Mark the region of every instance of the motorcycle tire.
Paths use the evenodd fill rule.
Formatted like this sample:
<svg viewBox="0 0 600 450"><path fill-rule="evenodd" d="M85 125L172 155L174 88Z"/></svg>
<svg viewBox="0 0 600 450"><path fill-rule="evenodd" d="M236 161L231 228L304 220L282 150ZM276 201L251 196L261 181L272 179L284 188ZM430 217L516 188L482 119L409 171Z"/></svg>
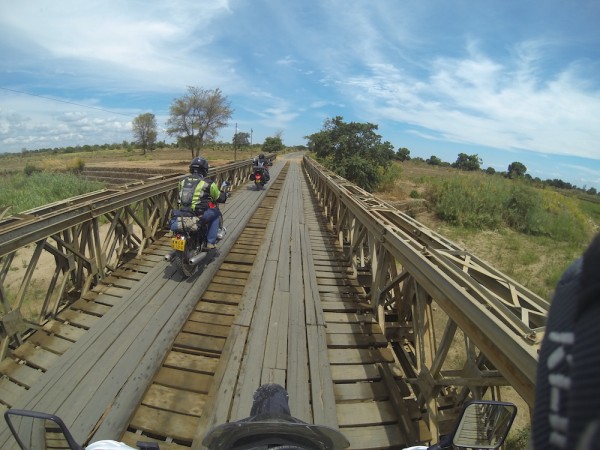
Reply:
<svg viewBox="0 0 600 450"><path fill-rule="evenodd" d="M190 264L189 261L196 253L193 248L193 244L190 240L185 242L185 247L183 251L178 251L175 256L175 263L179 270L187 277L191 277L198 269L198 265Z"/></svg>

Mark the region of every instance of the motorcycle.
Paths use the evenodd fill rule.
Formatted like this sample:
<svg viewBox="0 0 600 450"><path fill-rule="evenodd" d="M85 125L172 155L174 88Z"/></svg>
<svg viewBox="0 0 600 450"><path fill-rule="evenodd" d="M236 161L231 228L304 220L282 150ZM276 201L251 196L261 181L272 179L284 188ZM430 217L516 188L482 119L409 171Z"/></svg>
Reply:
<svg viewBox="0 0 600 450"><path fill-rule="evenodd" d="M187 277L191 277L198 269L200 262L204 260L209 253L207 238L208 232L207 224L203 223L200 218L191 213L187 213L180 210L175 210L172 214L170 222L170 229L173 233L171 240L171 246L173 250L164 257L166 261L174 261L179 270ZM230 196L231 183L224 181L221 186L221 191L226 192L227 196ZM217 235L218 240L222 239L227 231L225 227L220 224L219 231ZM209 208L218 208L217 203L209 202Z"/></svg>
<svg viewBox="0 0 600 450"><path fill-rule="evenodd" d="M312 449L327 450L337 450L349 447L350 443L340 431L329 427L306 423L291 416L288 404L288 394L282 386L275 384L262 385L255 393L250 417L241 420L220 425L209 431L201 444L211 450L262 448L278 448L292 450ZM464 408L453 433L441 443L429 447L421 446L411 447L403 450L432 450L476 448L497 449L502 445L509 431L516 414L516 406L511 403L488 401L474 401L467 404ZM85 448L77 443L62 420L55 415L32 411L15 409L9 409L3 414L12 434L22 450L33 449L50 448L46 443L52 438L52 448L79 450L136 450L131 447L118 441L108 440L96 441ZM144 450L159 450L159 444L152 442L137 442L137 448Z"/></svg>
<svg viewBox="0 0 600 450"><path fill-rule="evenodd" d="M261 190L266 183L266 178L265 173L266 169L264 167L256 166L254 169L253 173L250 175L250 179L255 182L256 191Z"/></svg>

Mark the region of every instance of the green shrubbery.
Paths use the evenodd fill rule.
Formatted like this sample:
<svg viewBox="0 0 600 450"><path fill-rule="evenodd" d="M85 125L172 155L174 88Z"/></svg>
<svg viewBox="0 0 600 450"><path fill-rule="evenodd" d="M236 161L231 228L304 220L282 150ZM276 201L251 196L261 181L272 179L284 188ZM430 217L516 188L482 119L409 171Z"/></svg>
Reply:
<svg viewBox="0 0 600 450"><path fill-rule="evenodd" d="M496 177L482 176L478 174L473 176L458 176L441 180L434 180L428 190L428 198L439 218L454 225L477 229L496 229L507 226L522 233L539 236L547 236L559 241L582 242L588 240L590 231L587 219L579 207L577 201L553 191L537 189L520 182Z"/></svg>
<svg viewBox="0 0 600 450"><path fill-rule="evenodd" d="M38 170L26 172L7 176L3 181L3 187L0 191L0 206L11 206L11 215L43 205L104 188L102 183L89 181L70 173L43 172Z"/></svg>

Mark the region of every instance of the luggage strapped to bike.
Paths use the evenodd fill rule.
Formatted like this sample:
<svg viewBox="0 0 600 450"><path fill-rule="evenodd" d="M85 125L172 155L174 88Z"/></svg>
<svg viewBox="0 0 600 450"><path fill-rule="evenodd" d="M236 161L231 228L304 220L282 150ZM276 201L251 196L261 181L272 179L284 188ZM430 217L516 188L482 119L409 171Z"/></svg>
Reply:
<svg viewBox="0 0 600 450"><path fill-rule="evenodd" d="M186 231L191 232L198 232L200 225L200 217L197 216L190 212L182 210L173 210L171 216L170 220L169 225L170 230L174 232L182 232Z"/></svg>

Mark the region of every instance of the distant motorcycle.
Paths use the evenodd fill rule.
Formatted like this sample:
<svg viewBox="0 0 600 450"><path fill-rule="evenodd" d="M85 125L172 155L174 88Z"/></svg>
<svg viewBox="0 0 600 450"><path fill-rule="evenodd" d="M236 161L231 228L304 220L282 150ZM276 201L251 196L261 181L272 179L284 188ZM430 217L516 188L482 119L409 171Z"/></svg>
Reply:
<svg viewBox="0 0 600 450"><path fill-rule="evenodd" d="M266 178L265 173L266 169L264 167L256 166L255 165L253 173L250 175L250 179L255 182L256 191L261 190L266 183Z"/></svg>
<svg viewBox="0 0 600 450"><path fill-rule="evenodd" d="M208 228L206 224L202 222L200 218L190 213L187 213L180 210L174 210L170 222L170 228L173 233L171 240L171 246L173 250L164 257L168 261L174 261L179 270L187 277L194 275L198 269L200 263L209 253L207 238ZM229 195L231 184L225 181L221 187L221 191L225 191ZM221 226L217 238L221 240L226 231L225 227ZM217 203L209 202L209 208L218 208Z"/></svg>

